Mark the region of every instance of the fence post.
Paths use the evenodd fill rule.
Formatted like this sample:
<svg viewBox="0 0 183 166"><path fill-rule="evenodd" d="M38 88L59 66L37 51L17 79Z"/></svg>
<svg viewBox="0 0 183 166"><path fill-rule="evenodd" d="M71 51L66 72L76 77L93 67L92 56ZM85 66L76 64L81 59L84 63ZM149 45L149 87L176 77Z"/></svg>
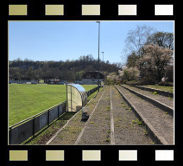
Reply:
<svg viewBox="0 0 183 166"><path fill-rule="evenodd" d="M68 85L66 83L66 111L68 111Z"/></svg>
<svg viewBox="0 0 183 166"><path fill-rule="evenodd" d="M58 117L59 119L59 114L60 104L58 107Z"/></svg>
<svg viewBox="0 0 183 166"><path fill-rule="evenodd" d="M13 143L12 142L11 137L12 137L11 130L12 132L12 127L10 127L9 134L9 144Z"/></svg>
<svg viewBox="0 0 183 166"><path fill-rule="evenodd" d="M34 116L32 122L33 120L33 136L34 138L35 130L35 118Z"/></svg>
<svg viewBox="0 0 183 166"><path fill-rule="evenodd" d="M71 113L73 109L72 104L72 87L70 85L71 95Z"/></svg>
<svg viewBox="0 0 183 166"><path fill-rule="evenodd" d="M49 109L48 111L48 128L49 126Z"/></svg>
<svg viewBox="0 0 183 166"><path fill-rule="evenodd" d="M49 126L50 122L50 120L49 119L51 114L50 113L50 112L53 108L53 107L45 111L44 112L44 113L37 115L36 115L24 120L23 121L13 125L14 126L10 126L8 129L9 134L9 138L8 143L11 144L16 144L15 141L16 137L15 139L14 134L18 134L18 138L23 132L26 132L27 128L24 128L22 132L20 133L15 133L19 131L15 130L20 126L26 124L22 122L30 122L29 124L32 126L28 126L31 127L32 131L32 133L28 133L28 136L29 134L31 138L35 137L36 133L40 131L43 127L45 127L46 124L45 124L46 119L45 118L47 118L47 124L49 128L50 124ZM67 101L62 102L58 107L57 105L58 109L58 117L64 113L65 111L66 113L66 105ZM45 114L45 116L43 116L44 126L39 130L39 127L37 128L36 125L39 120L39 118L37 122L35 119L43 115L44 114ZM28 138L23 137L23 139L21 143L28 139ZM55 114L53 115L57 115L56 110L55 110ZM46 117L46 113L48 113L47 117ZM56 105L54 108L54 109L56 109ZM32 120L32 124L31 124L30 120L31 122ZM54 121L56 119L55 117ZM14 132L11 131L13 130ZM37 130L39 131L35 131Z"/></svg>

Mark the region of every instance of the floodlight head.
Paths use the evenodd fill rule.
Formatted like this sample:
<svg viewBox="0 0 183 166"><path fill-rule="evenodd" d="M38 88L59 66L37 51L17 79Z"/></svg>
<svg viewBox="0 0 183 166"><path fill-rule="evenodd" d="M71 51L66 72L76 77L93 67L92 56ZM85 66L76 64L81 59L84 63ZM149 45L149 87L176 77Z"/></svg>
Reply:
<svg viewBox="0 0 183 166"><path fill-rule="evenodd" d="M96 21L96 23L100 23L100 21Z"/></svg>

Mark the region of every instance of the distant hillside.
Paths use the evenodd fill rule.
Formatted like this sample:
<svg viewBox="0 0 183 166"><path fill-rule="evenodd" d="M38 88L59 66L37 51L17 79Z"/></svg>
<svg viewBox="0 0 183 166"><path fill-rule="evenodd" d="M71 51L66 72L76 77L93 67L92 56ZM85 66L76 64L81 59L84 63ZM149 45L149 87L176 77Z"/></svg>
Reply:
<svg viewBox="0 0 183 166"><path fill-rule="evenodd" d="M9 75L10 79L19 80L39 80L47 78L58 78L62 80L71 80L73 81L82 79L82 75L86 72L91 71L98 71L98 60L96 60L90 55L88 56L81 56L78 60L72 61L66 60L68 61L34 61L26 59L27 60L21 60L19 59L12 61L9 62ZM110 64L107 60L107 62L101 62L100 60L100 70L101 72L105 72L105 74L107 74L111 72L117 72L119 68L119 63L114 64Z"/></svg>

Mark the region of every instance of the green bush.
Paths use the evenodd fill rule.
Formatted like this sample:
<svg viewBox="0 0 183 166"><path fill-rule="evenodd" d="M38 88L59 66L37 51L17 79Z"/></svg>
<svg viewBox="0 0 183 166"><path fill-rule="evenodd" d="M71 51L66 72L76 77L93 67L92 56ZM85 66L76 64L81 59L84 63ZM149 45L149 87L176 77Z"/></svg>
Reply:
<svg viewBox="0 0 183 166"><path fill-rule="evenodd" d="M159 82L158 85L167 86L173 86L173 83L171 82Z"/></svg>
<svg viewBox="0 0 183 166"><path fill-rule="evenodd" d="M119 80L114 80L116 79L113 80L109 78L108 80L107 78L106 85L117 85L121 84L121 81Z"/></svg>
<svg viewBox="0 0 183 166"><path fill-rule="evenodd" d="M139 70L135 67L129 67L131 68L126 68L122 70L122 72L121 77L123 81L127 81L138 80L139 74L140 74Z"/></svg>

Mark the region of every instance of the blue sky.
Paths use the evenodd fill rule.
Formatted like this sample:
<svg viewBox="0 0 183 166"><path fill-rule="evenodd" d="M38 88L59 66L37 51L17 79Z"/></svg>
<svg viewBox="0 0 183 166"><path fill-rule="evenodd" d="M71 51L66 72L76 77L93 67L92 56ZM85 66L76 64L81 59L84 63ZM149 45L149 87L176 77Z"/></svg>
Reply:
<svg viewBox="0 0 183 166"><path fill-rule="evenodd" d="M98 24L94 21L9 21L9 60L14 60L18 58L22 59L22 60L26 59L42 61L47 61L51 60L56 61L76 60L81 56L91 54L96 60L98 57ZM122 53L125 48L125 40L129 31L136 29L137 25L141 26L145 25L150 26L156 30L156 31L169 32L173 33L174 29L174 21L101 21L100 25L100 56L103 61L103 55L101 52L104 51L104 59L105 61L109 60L110 63L120 62L124 63L125 59L121 58Z"/></svg>

